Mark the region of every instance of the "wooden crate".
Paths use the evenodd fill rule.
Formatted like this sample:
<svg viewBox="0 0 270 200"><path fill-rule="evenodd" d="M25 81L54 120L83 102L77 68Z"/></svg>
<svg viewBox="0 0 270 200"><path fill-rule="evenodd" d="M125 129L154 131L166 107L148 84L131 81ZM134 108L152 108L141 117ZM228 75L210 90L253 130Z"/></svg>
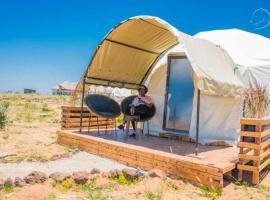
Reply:
<svg viewBox="0 0 270 200"><path fill-rule="evenodd" d="M88 108L84 107L83 109L82 128L86 128L95 129L99 128L100 129L111 129L115 127L115 119L108 119L98 116L90 111ZM77 129L81 126L80 125L81 107L77 106L62 106L62 111L61 128L62 130L69 129Z"/></svg>
<svg viewBox="0 0 270 200"><path fill-rule="evenodd" d="M242 180L243 176L243 171L248 171L252 172L252 183L257 185L260 181L261 173L270 163L270 117L260 119L244 118L240 120L241 127L240 138L240 142L238 143L239 151L239 162L237 165L239 172L239 180Z"/></svg>

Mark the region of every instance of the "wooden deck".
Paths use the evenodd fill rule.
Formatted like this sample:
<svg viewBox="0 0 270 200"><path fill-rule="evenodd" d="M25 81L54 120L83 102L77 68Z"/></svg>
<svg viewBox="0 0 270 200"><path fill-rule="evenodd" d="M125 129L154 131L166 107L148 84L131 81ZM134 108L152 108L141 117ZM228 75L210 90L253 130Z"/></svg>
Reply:
<svg viewBox="0 0 270 200"><path fill-rule="evenodd" d="M66 145L75 145L82 149L91 153L109 158L134 167L139 167L147 170L155 168L161 169L171 176L180 177L190 181L198 185L202 185L222 189L223 187L223 175L228 172L236 168L236 164L238 161L238 149L234 147L229 147L199 146L199 154L200 158L194 156L194 143L184 142L170 139L151 136L146 136L139 134L137 138L126 138L121 130L115 135L113 131L106 134L103 133L99 135L95 132L88 133L86 132L79 133L78 131L62 130L58 132L58 143Z"/></svg>

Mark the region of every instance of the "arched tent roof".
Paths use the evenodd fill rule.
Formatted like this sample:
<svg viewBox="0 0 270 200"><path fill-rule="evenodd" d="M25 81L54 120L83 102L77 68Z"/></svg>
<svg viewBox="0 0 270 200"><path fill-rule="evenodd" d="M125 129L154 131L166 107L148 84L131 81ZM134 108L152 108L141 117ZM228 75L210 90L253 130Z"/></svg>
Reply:
<svg viewBox="0 0 270 200"><path fill-rule="evenodd" d="M137 86L145 81L153 67L162 56L175 46L179 45L183 47L185 53L188 57L194 72L196 85L203 93L207 94L227 96L234 96L239 94L243 87L242 83L234 73L234 64L231 59L224 50L212 43L205 40L198 39L181 32L166 22L156 17L146 16L138 16L125 20L111 30L97 47L85 73L82 78L85 78L85 83L115 87L123 87L131 89L137 88Z"/></svg>
<svg viewBox="0 0 270 200"><path fill-rule="evenodd" d="M176 29L164 21L156 17L144 16L139 16L137 17L130 18L122 22L111 30L96 49L91 61L86 72L86 81L91 84L96 84L132 88L137 88L138 85L142 83L152 67L162 53L179 43L178 40L178 33Z"/></svg>

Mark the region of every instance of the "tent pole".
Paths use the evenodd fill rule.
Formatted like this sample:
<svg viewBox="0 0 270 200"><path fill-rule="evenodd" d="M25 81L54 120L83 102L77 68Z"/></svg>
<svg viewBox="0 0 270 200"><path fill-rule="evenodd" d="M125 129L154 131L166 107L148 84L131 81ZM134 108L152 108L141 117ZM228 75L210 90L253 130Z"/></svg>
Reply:
<svg viewBox="0 0 270 200"><path fill-rule="evenodd" d="M197 98L197 106L196 121L196 139L195 152L195 156L199 155L198 154L198 148L199 132L199 126L200 110L200 89L198 89Z"/></svg>
<svg viewBox="0 0 270 200"><path fill-rule="evenodd" d="M85 83L86 77L84 77L83 80L83 86L82 95L81 104L80 119L80 132L82 132L82 122L83 108L84 99L85 93Z"/></svg>

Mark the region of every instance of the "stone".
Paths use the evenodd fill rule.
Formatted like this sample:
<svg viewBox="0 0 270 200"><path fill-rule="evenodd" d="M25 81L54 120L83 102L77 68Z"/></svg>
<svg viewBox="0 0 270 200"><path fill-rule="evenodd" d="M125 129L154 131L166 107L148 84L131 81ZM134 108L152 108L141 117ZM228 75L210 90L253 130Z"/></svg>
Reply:
<svg viewBox="0 0 270 200"><path fill-rule="evenodd" d="M62 153L60 157L63 158L70 158L71 156L71 154L69 153L64 153L63 155Z"/></svg>
<svg viewBox="0 0 270 200"><path fill-rule="evenodd" d="M46 181L47 179L47 177L45 173L38 171L34 171L32 172L24 178L25 182L29 184L42 183Z"/></svg>
<svg viewBox="0 0 270 200"><path fill-rule="evenodd" d="M4 183L4 185L12 187L14 187L14 184L12 179L11 178L7 178Z"/></svg>
<svg viewBox="0 0 270 200"><path fill-rule="evenodd" d="M122 171L122 172L125 177L125 178L135 180L133 179L138 179L140 177L144 175L139 171L141 170L138 170L130 168L124 168Z"/></svg>
<svg viewBox="0 0 270 200"><path fill-rule="evenodd" d="M121 170L117 169L114 169L109 171L109 176L112 178L118 178L121 173Z"/></svg>
<svg viewBox="0 0 270 200"><path fill-rule="evenodd" d="M176 180L172 180L171 182L171 186L176 190L183 190L184 189L184 185L180 183L180 182Z"/></svg>
<svg viewBox="0 0 270 200"><path fill-rule="evenodd" d="M26 186L26 182L22 179L19 177L15 177L15 178L14 182L15 186L19 187L23 187Z"/></svg>
<svg viewBox="0 0 270 200"><path fill-rule="evenodd" d="M97 168L93 168L90 173L93 174L99 174L101 171Z"/></svg>
<svg viewBox="0 0 270 200"><path fill-rule="evenodd" d="M53 155L50 159L51 161L55 161L60 159L62 157L59 155Z"/></svg>
<svg viewBox="0 0 270 200"><path fill-rule="evenodd" d="M166 179L167 178L166 174L161 170L159 169L153 169L149 171L148 172L148 176L154 178L154 177L158 177L162 179Z"/></svg>
<svg viewBox="0 0 270 200"><path fill-rule="evenodd" d="M71 177L71 175L67 173L59 172L55 172L51 174L50 174L49 178L52 178L54 181L58 182L58 183L63 181Z"/></svg>
<svg viewBox="0 0 270 200"><path fill-rule="evenodd" d="M90 177L90 173L86 171L77 171L79 172L74 172L72 175L75 182L75 183L80 184L85 184L88 180Z"/></svg>

